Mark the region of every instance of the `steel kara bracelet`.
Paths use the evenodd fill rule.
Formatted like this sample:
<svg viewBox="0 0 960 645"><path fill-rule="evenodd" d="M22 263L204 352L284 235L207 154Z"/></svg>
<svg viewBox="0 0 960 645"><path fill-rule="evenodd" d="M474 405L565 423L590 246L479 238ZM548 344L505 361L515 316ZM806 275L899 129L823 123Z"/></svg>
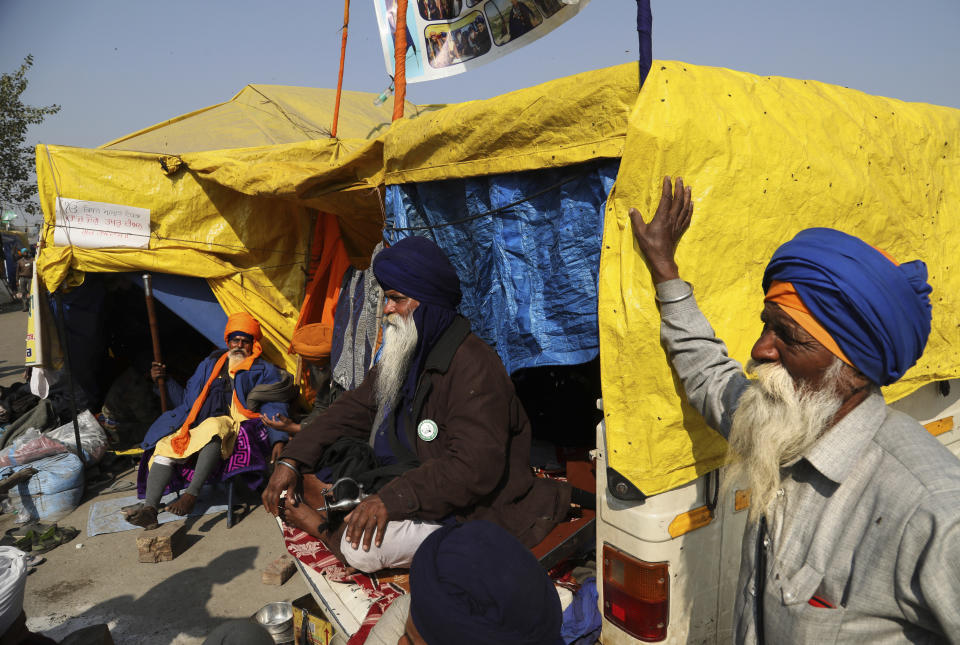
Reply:
<svg viewBox="0 0 960 645"><path fill-rule="evenodd" d="M302 478L302 475L297 467L283 460L278 460L277 463L282 465L294 471L299 479Z"/></svg>
<svg viewBox="0 0 960 645"><path fill-rule="evenodd" d="M654 295L656 301L661 304L670 304L680 302L689 298L693 295L693 290L692 286L688 281L684 281L688 288L688 292L679 296L673 298L665 299L660 298L656 291Z"/></svg>

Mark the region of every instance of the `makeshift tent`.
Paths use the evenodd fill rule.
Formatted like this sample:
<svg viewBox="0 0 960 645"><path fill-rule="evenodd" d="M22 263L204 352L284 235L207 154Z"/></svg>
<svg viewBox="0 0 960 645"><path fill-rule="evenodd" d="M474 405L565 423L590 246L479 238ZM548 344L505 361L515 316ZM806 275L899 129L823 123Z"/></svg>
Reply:
<svg viewBox="0 0 960 645"><path fill-rule="evenodd" d="M142 271L187 275L206 279L222 308L228 312L246 310L263 325L266 357L294 371L295 359L285 353L304 292L304 275L313 220L318 209L336 215L350 259L362 266L380 237L382 216L380 139L391 118L389 108L373 106L374 94L344 92L339 129L344 138L329 139L334 91L251 84L228 102L170 120L93 150L43 145L37 147L37 171L41 202L45 213L44 246L37 265L47 290L55 290L73 272L75 284L81 271L114 272ZM149 249L90 249L53 244L57 196L145 208L151 211ZM416 115L419 109L411 104L407 113Z"/></svg>
<svg viewBox="0 0 960 645"><path fill-rule="evenodd" d="M384 141L389 227L431 226L394 233L430 235L453 255L468 258L459 267L468 290L502 265L519 262L546 284L579 279L560 262L543 262L508 234L491 242L486 229L510 231L521 239L532 232L524 223L520 206L498 209L507 199L496 196L526 194L535 206L564 191L552 175L519 172L623 155L614 188L607 203L599 270L599 341L608 462L648 496L686 483L722 464L725 444L685 403L659 342L659 321L649 275L635 246L627 212L634 205L649 217L656 207L663 175L681 175L693 186L696 203L693 225L679 249L682 275L693 283L702 307L735 358L744 362L760 330L760 275L774 248L804 227L831 226L858 235L904 260L922 258L927 262L934 291L933 331L924 358L898 383L884 390L888 400L898 399L930 381L960 376L960 363L952 349L960 337L960 278L949 270L951 252L960 242L960 230L947 218L960 207L960 111L882 98L810 81L767 77L657 60L638 96L634 64L576 76L485 101L450 106L412 123L396 123ZM538 286L537 278L507 279L498 275L496 289L479 289L480 298L464 303L481 334L508 312L506 326L522 323L525 315L501 303L528 299L524 292ZM548 322L560 320L560 312L532 310L530 330L551 333ZM577 216L593 217L588 208L555 211L557 228L577 226ZM506 352L498 336L487 334L509 365L523 335L509 336ZM439 196L445 195L461 212L444 211ZM465 241L477 232L478 248L468 250ZM570 338L585 348L591 340L574 335ZM448 227L444 221L473 218ZM549 250L569 254L560 244Z"/></svg>

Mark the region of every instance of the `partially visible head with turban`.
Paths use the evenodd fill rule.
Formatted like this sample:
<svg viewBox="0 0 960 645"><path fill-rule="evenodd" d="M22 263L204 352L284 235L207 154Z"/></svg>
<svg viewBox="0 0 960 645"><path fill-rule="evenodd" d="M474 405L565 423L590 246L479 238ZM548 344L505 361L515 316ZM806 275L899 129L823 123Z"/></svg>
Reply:
<svg viewBox="0 0 960 645"><path fill-rule="evenodd" d="M291 349L308 361L317 362L329 358L332 349L333 327L324 323L312 323L302 326L294 331L291 342Z"/></svg>
<svg viewBox="0 0 960 645"><path fill-rule="evenodd" d="M555 587L532 553L515 538L497 525L484 521L474 521L459 525L445 526L428 537L415 554L410 571L411 596L408 632L411 623L422 640L429 645L510 643L520 645L558 645L564 642L560 636L562 617L560 601Z"/></svg>
<svg viewBox="0 0 960 645"><path fill-rule="evenodd" d="M798 324L832 353L854 367L875 384L887 385L898 380L922 355L930 332L932 311L926 265L919 260L898 264L889 256L857 238L833 229L813 228L802 231L777 249L764 273L763 284L767 302L776 303Z"/></svg>

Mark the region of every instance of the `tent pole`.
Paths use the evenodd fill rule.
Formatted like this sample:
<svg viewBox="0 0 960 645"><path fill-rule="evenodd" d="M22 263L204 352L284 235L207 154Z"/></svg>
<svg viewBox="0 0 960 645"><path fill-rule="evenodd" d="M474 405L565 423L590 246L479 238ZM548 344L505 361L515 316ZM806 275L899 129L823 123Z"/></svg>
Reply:
<svg viewBox="0 0 960 645"><path fill-rule="evenodd" d="M69 397L73 422L77 454L84 467L86 466L80 438L75 391L70 360L70 354L66 328L65 312L62 299L62 287L56 290L55 295L55 300L58 312L57 321L57 326L64 357L64 369L67 375L67 382L69 390Z"/></svg>
<svg viewBox="0 0 960 645"><path fill-rule="evenodd" d="M331 138L337 138L337 130L342 88L346 46L347 44L350 0L345 0L342 39L337 90L331 133Z"/></svg>
<svg viewBox="0 0 960 645"><path fill-rule="evenodd" d="M393 121L403 118L406 87L405 64L406 52L408 45L406 37L407 27L407 0L397 0L397 9L395 39L395 60L394 81L395 87Z"/></svg>
<svg viewBox="0 0 960 645"><path fill-rule="evenodd" d="M154 363L162 365L163 363L154 300L152 292L152 279L150 274L143 274L142 278L144 283L144 291L153 351ZM165 381L165 377L160 377L156 379L160 398L162 412L166 412L169 408L169 403Z"/></svg>

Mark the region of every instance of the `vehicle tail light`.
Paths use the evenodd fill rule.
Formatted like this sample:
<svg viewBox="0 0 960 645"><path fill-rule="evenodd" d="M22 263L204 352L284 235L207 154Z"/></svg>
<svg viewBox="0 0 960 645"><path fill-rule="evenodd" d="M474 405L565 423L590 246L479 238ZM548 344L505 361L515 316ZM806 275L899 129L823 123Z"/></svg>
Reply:
<svg viewBox="0 0 960 645"><path fill-rule="evenodd" d="M633 637L646 642L655 642L666 639L669 614L669 572L668 563L650 563L639 560L609 545L603 545L603 584L604 616L612 623Z"/></svg>

